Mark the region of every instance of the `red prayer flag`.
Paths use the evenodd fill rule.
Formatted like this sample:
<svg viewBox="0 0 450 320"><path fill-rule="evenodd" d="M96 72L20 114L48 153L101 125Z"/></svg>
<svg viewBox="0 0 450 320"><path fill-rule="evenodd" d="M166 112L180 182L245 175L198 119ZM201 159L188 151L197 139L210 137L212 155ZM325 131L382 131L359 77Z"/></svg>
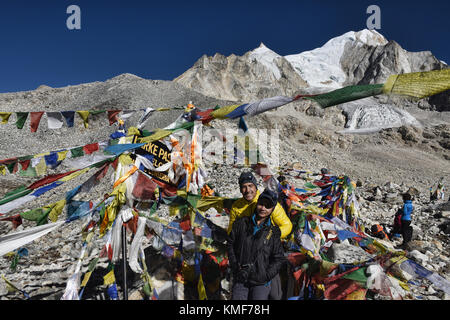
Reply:
<svg viewBox="0 0 450 320"><path fill-rule="evenodd" d="M97 143L93 143L91 144L90 144L83 146L83 150L86 155L87 155L99 150L99 144Z"/></svg>
<svg viewBox="0 0 450 320"><path fill-rule="evenodd" d="M188 216L187 214L186 216L180 223L180 227L183 231L187 231L191 229L190 218L189 214ZM201 229L200 232L201 234ZM196 229L198 229L197 227ZM199 233L198 235L200 235Z"/></svg>
<svg viewBox="0 0 450 320"><path fill-rule="evenodd" d="M114 170L117 170L118 162L118 158L116 158L111 164Z"/></svg>
<svg viewBox="0 0 450 320"><path fill-rule="evenodd" d="M127 222L122 224L125 225L127 230L131 232L132 234L136 234L137 230L139 216L135 215L137 216L132 216L134 217Z"/></svg>
<svg viewBox="0 0 450 320"><path fill-rule="evenodd" d="M19 167L19 163L17 162L14 164L13 171L12 173L14 174L18 171Z"/></svg>
<svg viewBox="0 0 450 320"><path fill-rule="evenodd" d="M214 117L210 114L215 110L213 109L208 109L208 110L197 112L197 115L200 116L200 120L201 119L203 124L206 124L210 122L210 121L214 119Z"/></svg>
<svg viewBox="0 0 450 320"><path fill-rule="evenodd" d="M40 122L42 116L44 112L30 112L31 119L30 128L31 128L31 132L36 132Z"/></svg>
<svg viewBox="0 0 450 320"><path fill-rule="evenodd" d="M26 171L28 168L31 161L32 160L23 160L25 161L20 161L21 167L22 165L22 170Z"/></svg>
<svg viewBox="0 0 450 320"><path fill-rule="evenodd" d="M16 157L12 158L10 158L2 160L0 160L0 165L3 164L5 164L6 165L17 161L18 158Z"/></svg>
<svg viewBox="0 0 450 320"><path fill-rule="evenodd" d="M3 218L0 219L0 221L11 221L13 224L13 229L15 229L20 225L22 224L22 219L20 214L16 214L16 215Z"/></svg>
<svg viewBox="0 0 450 320"><path fill-rule="evenodd" d="M142 201L143 200L153 200L156 198L155 197L154 193L157 186L157 184L151 179L145 175L140 172L138 172L138 176L133 190L132 193L133 197Z"/></svg>
<svg viewBox="0 0 450 320"><path fill-rule="evenodd" d="M117 122L118 119L117 116L121 111L122 110L110 110L106 111L108 112L108 118L110 126L116 122Z"/></svg>
<svg viewBox="0 0 450 320"><path fill-rule="evenodd" d="M79 170L75 170L60 174L49 175L40 180L35 182L26 188L29 189L36 189L47 184L51 183L64 177L74 172L78 171Z"/></svg>
<svg viewBox="0 0 450 320"><path fill-rule="evenodd" d="M340 300L344 299L351 293L362 288L355 281L348 279L337 279L337 280L324 286L326 287L324 294L324 297L328 300Z"/></svg>

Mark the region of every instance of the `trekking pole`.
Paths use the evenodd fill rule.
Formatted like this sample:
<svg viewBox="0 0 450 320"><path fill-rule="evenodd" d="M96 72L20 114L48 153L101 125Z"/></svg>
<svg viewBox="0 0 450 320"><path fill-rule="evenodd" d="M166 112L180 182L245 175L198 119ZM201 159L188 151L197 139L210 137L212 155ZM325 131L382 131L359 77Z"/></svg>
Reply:
<svg viewBox="0 0 450 320"><path fill-rule="evenodd" d="M127 277L127 254L126 243L127 245L126 238L126 228L123 224L122 226L122 257L123 277L123 298L124 300L128 300Z"/></svg>

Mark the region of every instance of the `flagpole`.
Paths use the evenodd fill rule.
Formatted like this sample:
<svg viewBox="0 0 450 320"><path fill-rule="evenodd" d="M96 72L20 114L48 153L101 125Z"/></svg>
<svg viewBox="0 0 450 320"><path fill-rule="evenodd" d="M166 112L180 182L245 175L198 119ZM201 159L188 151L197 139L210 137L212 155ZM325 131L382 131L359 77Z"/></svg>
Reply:
<svg viewBox="0 0 450 320"><path fill-rule="evenodd" d="M127 251L126 247L127 243L126 238L126 228L123 224L122 227L122 257L123 277L123 300L128 300L127 275Z"/></svg>

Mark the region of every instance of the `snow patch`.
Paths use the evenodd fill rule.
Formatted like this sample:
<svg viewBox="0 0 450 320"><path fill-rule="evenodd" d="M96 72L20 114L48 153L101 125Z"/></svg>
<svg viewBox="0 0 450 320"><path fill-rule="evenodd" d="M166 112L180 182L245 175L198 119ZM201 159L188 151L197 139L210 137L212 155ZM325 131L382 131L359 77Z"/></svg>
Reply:
<svg viewBox="0 0 450 320"><path fill-rule="evenodd" d="M331 39L322 46L313 50L303 52L299 54L284 56L291 64L298 73L310 86L321 87L340 88L346 79L346 73L341 69L340 61L347 43L351 43L355 45L367 44L373 46L384 45L388 42L382 35L375 31L366 29L358 32L351 31L337 37Z"/></svg>
<svg viewBox="0 0 450 320"><path fill-rule="evenodd" d="M389 104L379 104L372 98L366 98L358 101L354 101L343 104L340 106L347 118L347 122L344 130L340 131L342 133L355 133L364 134L376 132L383 129L399 127L405 125L409 125L417 127L421 127L420 123L416 118L406 111L404 110Z"/></svg>

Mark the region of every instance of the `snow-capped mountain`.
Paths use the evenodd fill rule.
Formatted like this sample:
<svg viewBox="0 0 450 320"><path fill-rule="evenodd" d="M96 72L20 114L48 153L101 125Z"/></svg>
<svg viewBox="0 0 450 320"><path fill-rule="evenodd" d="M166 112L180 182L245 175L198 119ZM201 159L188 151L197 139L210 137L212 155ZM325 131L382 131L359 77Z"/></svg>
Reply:
<svg viewBox="0 0 450 320"><path fill-rule="evenodd" d="M244 102L250 100L259 99L279 94L290 95L301 89L310 88L305 91L317 92L330 90L352 84L367 83L382 83L389 75L393 74L440 69L447 65L435 58L430 51L416 52L409 52L405 50L395 41L389 41L377 31L365 29L357 32L351 31L331 39L322 46L312 50L285 56L281 56L262 43L259 47L241 56L231 55L227 57L217 53L213 57L203 56L188 70L173 81L205 94L219 98Z"/></svg>
<svg viewBox="0 0 450 320"><path fill-rule="evenodd" d="M184 86L202 93L206 95L232 101L245 101L248 99L259 99L281 94L288 95L292 95L296 90L309 86L294 69L292 65L283 57L261 44L258 48L241 56L231 55L226 57L218 53L211 57L204 55L195 63L193 67L174 80Z"/></svg>

